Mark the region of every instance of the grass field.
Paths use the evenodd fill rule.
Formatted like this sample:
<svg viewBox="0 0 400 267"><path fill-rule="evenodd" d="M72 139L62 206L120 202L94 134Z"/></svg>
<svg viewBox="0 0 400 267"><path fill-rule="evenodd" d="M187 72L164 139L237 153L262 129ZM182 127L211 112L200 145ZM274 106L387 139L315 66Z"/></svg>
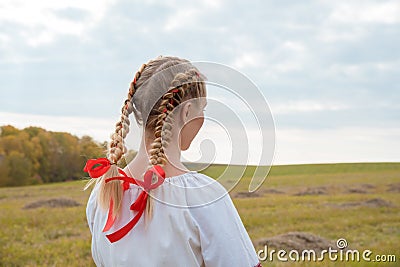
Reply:
<svg viewBox="0 0 400 267"><path fill-rule="evenodd" d="M334 241L340 238L345 238L352 249L370 250L375 254L395 254L397 263L349 263L325 261L315 264L319 266L399 266L400 258L400 163L370 163L368 164L330 164L308 165L274 166L259 190L253 194L246 193L254 167L248 167L244 177L230 193L246 227L253 241L257 244L257 240L264 238L295 231L307 232ZM8 188L0 188L0 266L93 266L90 249L90 236L85 217L85 203L90 192L82 192L84 181L33 186ZM36 201L60 197L69 198L83 204L77 207L24 209L24 205ZM214 177L223 171L224 165L214 165L203 172ZM276 262L265 262L263 266L286 266L294 263ZM311 263L304 263L300 266L309 266Z"/></svg>

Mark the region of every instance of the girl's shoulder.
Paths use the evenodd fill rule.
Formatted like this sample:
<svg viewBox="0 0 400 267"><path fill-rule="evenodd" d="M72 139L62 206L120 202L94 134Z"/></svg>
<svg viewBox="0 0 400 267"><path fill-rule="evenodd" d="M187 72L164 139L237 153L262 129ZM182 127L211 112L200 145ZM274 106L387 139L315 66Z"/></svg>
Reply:
<svg viewBox="0 0 400 267"><path fill-rule="evenodd" d="M219 182L213 178L207 175L194 171L190 171L183 174L166 178L165 181L170 183L189 186L207 186L212 185L217 186L221 186Z"/></svg>
<svg viewBox="0 0 400 267"><path fill-rule="evenodd" d="M219 200L227 196L228 194L227 190L216 180L207 175L196 172L191 171L184 174L164 179L164 189L174 193L181 194L185 195L187 206L192 207L198 207L207 205Z"/></svg>

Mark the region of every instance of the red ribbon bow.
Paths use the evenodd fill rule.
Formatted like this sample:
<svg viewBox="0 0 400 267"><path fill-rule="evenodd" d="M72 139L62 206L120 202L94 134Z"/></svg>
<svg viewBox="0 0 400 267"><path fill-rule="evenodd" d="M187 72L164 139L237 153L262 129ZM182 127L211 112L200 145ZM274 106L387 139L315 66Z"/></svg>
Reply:
<svg viewBox="0 0 400 267"><path fill-rule="evenodd" d="M89 159L86 164L83 171L88 172L89 176L93 178L97 178L101 176L107 172L111 166L111 165L110 161L106 158L100 158L96 159Z"/></svg>
<svg viewBox="0 0 400 267"><path fill-rule="evenodd" d="M133 177L129 177L122 169L117 169L122 176L112 177L105 180L106 183L116 180L120 180L123 181L123 190L125 191L129 189L129 184L135 184L141 186L143 190L135 201L130 207L131 211L135 211L138 213L132 218L133 219L120 229L113 233L106 235L110 242L113 243L119 240L129 233L138 222L145 210L149 191L156 188L164 182L165 177L165 173L161 166L153 166L151 169L147 170L144 176L144 181L137 180ZM89 173L92 178L97 178L103 175L107 172L111 165L108 159L104 158L97 159L89 159L85 166L84 171ZM113 215L113 205L114 207L113 198L110 201L110 207L108 213L107 221L103 231L104 232L108 231L113 226L115 219ZM152 183L153 174L157 175L157 182Z"/></svg>

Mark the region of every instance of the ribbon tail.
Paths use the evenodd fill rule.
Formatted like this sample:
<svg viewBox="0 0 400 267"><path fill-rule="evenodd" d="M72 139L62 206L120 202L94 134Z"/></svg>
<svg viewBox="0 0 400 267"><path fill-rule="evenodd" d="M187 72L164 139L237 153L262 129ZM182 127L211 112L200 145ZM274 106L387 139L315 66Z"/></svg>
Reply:
<svg viewBox="0 0 400 267"><path fill-rule="evenodd" d="M113 243L120 240L122 238L136 225L142 215L144 211L144 209L141 209L130 222L123 227L117 231L111 234L106 235L106 236L111 243Z"/></svg>
<svg viewBox="0 0 400 267"><path fill-rule="evenodd" d="M147 193L144 191L142 191L134 203L131 205L130 209L133 210L138 211L142 210L145 206L147 201Z"/></svg>
<svg viewBox="0 0 400 267"><path fill-rule="evenodd" d="M114 206L113 199L110 200L110 205L108 213L107 221L104 227L103 232L105 232L109 230L110 230L110 229L114 223L115 219L115 217L113 215Z"/></svg>
<svg viewBox="0 0 400 267"><path fill-rule="evenodd" d="M125 177L118 176L114 177L106 178L105 183L111 182L109 181L119 180L125 182L127 182L133 184L137 184L136 180L135 179L130 177Z"/></svg>

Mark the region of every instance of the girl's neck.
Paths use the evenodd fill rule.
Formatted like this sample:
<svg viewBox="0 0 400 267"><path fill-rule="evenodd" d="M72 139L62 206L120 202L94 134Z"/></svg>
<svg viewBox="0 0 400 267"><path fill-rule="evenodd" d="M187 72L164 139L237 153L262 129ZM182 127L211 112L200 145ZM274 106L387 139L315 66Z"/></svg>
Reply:
<svg viewBox="0 0 400 267"><path fill-rule="evenodd" d="M147 169L149 165L149 151L151 147L152 139L143 137L137 154L133 160L126 165L125 170L128 174L136 179L142 179L143 174ZM167 163L162 167L166 173L166 177L170 177L183 174L189 171L182 163L180 160L181 155L181 151L178 146L175 142L171 142L165 150L167 157Z"/></svg>

